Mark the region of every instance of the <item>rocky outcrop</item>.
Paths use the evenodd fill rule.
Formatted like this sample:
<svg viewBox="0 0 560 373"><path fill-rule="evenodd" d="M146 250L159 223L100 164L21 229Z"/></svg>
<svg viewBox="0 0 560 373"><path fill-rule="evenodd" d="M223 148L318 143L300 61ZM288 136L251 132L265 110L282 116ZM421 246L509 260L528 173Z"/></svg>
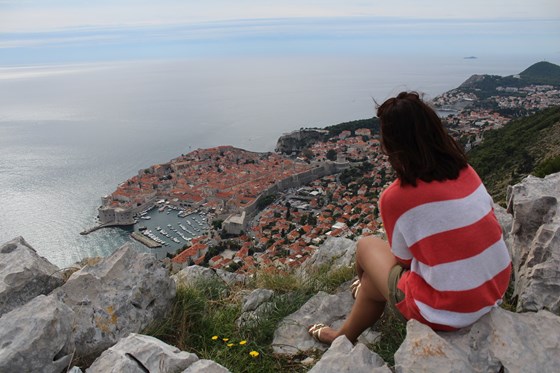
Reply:
<svg viewBox="0 0 560 373"><path fill-rule="evenodd" d="M247 281L247 277L246 275L229 272L221 269L216 269L215 271L218 276L227 284L231 286L232 285L242 285L246 283Z"/></svg>
<svg viewBox="0 0 560 373"><path fill-rule="evenodd" d="M414 320L407 322L407 337L395 355L395 367L397 372L448 372L452 371L471 372L498 372L503 367L504 372L556 372L560 363L560 357L557 353L560 349L560 340L557 332L560 328L560 317L546 311L519 314L496 308L469 328L454 333L436 333L428 327Z"/></svg>
<svg viewBox="0 0 560 373"><path fill-rule="evenodd" d="M315 268L316 269L326 265L330 267L331 270L343 267L349 267L353 266L354 258L356 247L356 242L347 238L335 237L329 237L313 254L310 258L305 261L301 268L301 272L304 273L311 269Z"/></svg>
<svg viewBox="0 0 560 373"><path fill-rule="evenodd" d="M507 199L507 211L513 214L513 223L509 242L512 255L515 280L514 294L518 296L517 311L534 311L542 309L547 309L560 316L560 173L556 173L543 179L529 176L520 183L508 188Z"/></svg>
<svg viewBox="0 0 560 373"><path fill-rule="evenodd" d="M497 307L470 327L454 332L435 332L429 327L411 319L407 324L406 338L395 354L395 371L399 373L418 372L493 372L555 372L560 364L560 357L557 353L560 349L560 340L556 332L560 329L560 317L546 311L535 313L513 313ZM358 342L355 347L344 337L338 337L310 372L390 372L380 357L368 350L364 344Z"/></svg>
<svg viewBox="0 0 560 373"><path fill-rule="evenodd" d="M129 244L125 244L110 256L91 266L87 266L73 274L65 284L54 291L53 296L68 305L74 312L72 338L76 346L76 357L84 361L89 361L98 356L104 350L115 344L122 337L132 332L139 332L154 320L165 315L175 296L175 284L170 278L168 273L152 255L145 253L140 253Z"/></svg>
<svg viewBox="0 0 560 373"><path fill-rule="evenodd" d="M159 340L149 336L132 333L128 337L121 339L118 343L102 353L86 371L86 373L121 373L152 372L179 372L186 369L198 360L198 357L194 354L182 351Z"/></svg>
<svg viewBox="0 0 560 373"><path fill-rule="evenodd" d="M274 295L274 291L267 289L255 289L255 290L246 295L243 300L241 314L235 323L240 327L254 325L258 322L259 318L269 312L273 308L274 304L270 300Z"/></svg>
<svg viewBox="0 0 560 373"><path fill-rule="evenodd" d="M278 139L275 151L282 154L287 154L298 153L316 143L325 140L329 131L312 129L302 129L288 134L283 135Z"/></svg>
<svg viewBox="0 0 560 373"><path fill-rule="evenodd" d="M328 351L324 353L320 360L308 373L338 373L343 372L362 373L391 373L391 371L381 357L368 349L363 343L357 343L355 347L346 337L340 335L332 344Z"/></svg>
<svg viewBox="0 0 560 373"><path fill-rule="evenodd" d="M176 282L177 286L194 286L198 283L210 282L219 279L219 277L214 270L204 267L196 265L186 267L180 271L176 274L172 276L173 280Z"/></svg>
<svg viewBox="0 0 560 373"><path fill-rule="evenodd" d="M199 360L193 364L181 373L229 373L230 371L221 365L213 361L209 360Z"/></svg>
<svg viewBox="0 0 560 373"><path fill-rule="evenodd" d="M71 336L71 332L74 325L74 312L67 306L53 297L40 295L21 307L5 314L0 319L0 372L49 372L56 373L61 372L70 364L74 347Z"/></svg>
<svg viewBox="0 0 560 373"><path fill-rule="evenodd" d="M513 222L513 218L512 215L508 214L506 209L497 204L494 204L494 211L495 215L499 222L502 228L504 239L507 243L509 239ZM511 257L511 251L510 254ZM509 249L509 244L508 247Z"/></svg>
<svg viewBox="0 0 560 373"><path fill-rule="evenodd" d="M342 325L349 313L354 301L347 286L345 286L346 290L338 292L332 295L322 292L318 293L302 306L299 310L284 318L275 331L272 344L273 349L275 353L287 355L293 355L303 351L314 349L315 350L325 351L327 346L318 342L309 335L307 330L310 325L317 323L322 323L333 327L338 328ZM379 335L368 328L357 340L366 343L373 343Z"/></svg>
<svg viewBox="0 0 560 373"><path fill-rule="evenodd" d="M0 316L3 314L23 305L37 296L43 294L47 294L64 282L58 267L50 263L44 258L39 256L35 250L21 237L18 237L4 244L0 248Z"/></svg>
<svg viewBox="0 0 560 373"><path fill-rule="evenodd" d="M349 293L344 293L331 295L324 292L319 292L297 311L284 319L276 330L274 336L272 344L274 352L280 354L293 355L302 351L306 351L311 349L326 350L327 346L316 341L308 334L307 328L314 323L323 323L335 327L339 327L343 322L351 308L353 301Z"/></svg>

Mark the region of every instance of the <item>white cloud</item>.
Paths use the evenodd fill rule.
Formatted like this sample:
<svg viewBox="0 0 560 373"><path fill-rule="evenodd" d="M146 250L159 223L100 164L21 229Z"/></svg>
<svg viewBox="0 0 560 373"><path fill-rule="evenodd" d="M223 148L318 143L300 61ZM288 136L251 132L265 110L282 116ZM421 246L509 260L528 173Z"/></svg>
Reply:
<svg viewBox="0 0 560 373"><path fill-rule="evenodd" d="M69 44L99 42L103 42L114 41L121 38L114 35L113 36L103 35L86 35L82 36L51 37L32 38L7 40L0 41L0 49L5 48L33 47L40 46L58 44Z"/></svg>
<svg viewBox="0 0 560 373"><path fill-rule="evenodd" d="M451 1L447 0L403 0L391 3L379 0L371 1L298 0L269 1L263 0L240 0L233 2L229 0L186 1L164 0L156 2L123 0L87 2L66 0L47 4L40 2L0 2L0 32L37 32L58 30L68 28L93 27L127 27L136 26L182 24L196 22L243 19L271 18L367 16L389 17L428 18L434 19L449 18L560 18L560 6L557 0L492 0Z"/></svg>
<svg viewBox="0 0 560 373"><path fill-rule="evenodd" d="M25 79L29 79L72 74L82 74L80 73L109 69L115 67L115 63L110 65L100 64L87 64L61 65L39 66L17 67L0 67L0 80Z"/></svg>

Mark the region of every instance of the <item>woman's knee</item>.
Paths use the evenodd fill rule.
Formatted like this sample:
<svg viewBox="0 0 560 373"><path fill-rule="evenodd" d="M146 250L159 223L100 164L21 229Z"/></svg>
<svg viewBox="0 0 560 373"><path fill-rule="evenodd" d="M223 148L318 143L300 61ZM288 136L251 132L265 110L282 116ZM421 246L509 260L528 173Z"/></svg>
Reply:
<svg viewBox="0 0 560 373"><path fill-rule="evenodd" d="M375 271L380 271L390 270L390 268L396 264L396 260L390 249L388 242L377 237L369 236L359 239L356 250L356 256L355 256L357 265L364 270Z"/></svg>
<svg viewBox="0 0 560 373"><path fill-rule="evenodd" d="M367 255L372 253L372 251L383 250L385 251L390 250L387 242L378 237L372 236L366 236L368 237L363 237L358 240L356 251L356 256L363 255Z"/></svg>

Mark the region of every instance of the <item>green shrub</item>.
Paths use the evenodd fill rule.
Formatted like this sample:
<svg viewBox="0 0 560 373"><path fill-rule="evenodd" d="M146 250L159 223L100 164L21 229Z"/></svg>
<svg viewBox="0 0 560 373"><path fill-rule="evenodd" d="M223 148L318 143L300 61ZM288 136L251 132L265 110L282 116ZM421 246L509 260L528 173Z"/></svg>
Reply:
<svg viewBox="0 0 560 373"><path fill-rule="evenodd" d="M560 155L552 158L547 159L542 162L538 164L533 173L536 176L541 178L553 173L560 172Z"/></svg>

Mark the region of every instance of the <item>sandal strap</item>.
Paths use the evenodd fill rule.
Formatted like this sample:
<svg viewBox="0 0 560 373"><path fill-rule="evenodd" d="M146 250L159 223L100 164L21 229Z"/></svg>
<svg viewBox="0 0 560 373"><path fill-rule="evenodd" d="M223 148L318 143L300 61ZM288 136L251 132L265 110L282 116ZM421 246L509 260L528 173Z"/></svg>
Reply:
<svg viewBox="0 0 560 373"><path fill-rule="evenodd" d="M359 279L358 279L351 284L351 294L354 299L356 299L359 289L360 291L361 283Z"/></svg>
<svg viewBox="0 0 560 373"><path fill-rule="evenodd" d="M322 323L316 323L318 324L314 324L308 328L308 332L316 341L321 342L320 337L321 330L326 327L326 325Z"/></svg>

